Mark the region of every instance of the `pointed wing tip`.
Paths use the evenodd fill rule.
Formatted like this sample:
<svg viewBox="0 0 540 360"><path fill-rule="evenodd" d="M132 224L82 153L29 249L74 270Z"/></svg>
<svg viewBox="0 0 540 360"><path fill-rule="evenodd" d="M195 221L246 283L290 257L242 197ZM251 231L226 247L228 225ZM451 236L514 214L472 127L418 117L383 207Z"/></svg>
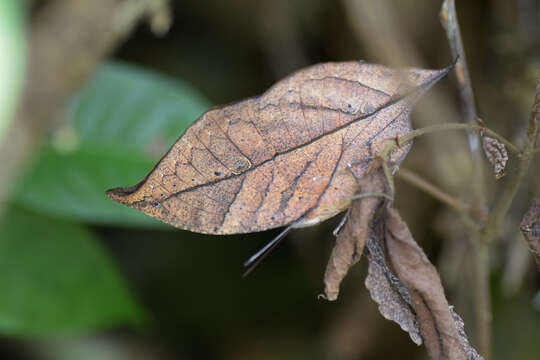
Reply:
<svg viewBox="0 0 540 360"><path fill-rule="evenodd" d="M459 56L453 60L451 64L439 70L438 69L438 74L435 78L435 81L432 83L436 83L437 82L448 75L449 72L455 68L459 60Z"/></svg>
<svg viewBox="0 0 540 360"><path fill-rule="evenodd" d="M438 70L434 70L435 74L428 82L431 85L436 83L443 78L446 77L451 70L455 68L456 62L452 62L451 64L443 68Z"/></svg>
<svg viewBox="0 0 540 360"><path fill-rule="evenodd" d="M422 94L442 79L447 76L450 71L455 67L456 63L453 63L448 66L441 69L435 70L427 70L426 76L423 81L419 85L417 89L420 89Z"/></svg>
<svg viewBox="0 0 540 360"><path fill-rule="evenodd" d="M441 74L444 74L440 77L442 77L446 75L453 69L454 69L459 59L459 57L456 57L451 64L442 69L441 70Z"/></svg>

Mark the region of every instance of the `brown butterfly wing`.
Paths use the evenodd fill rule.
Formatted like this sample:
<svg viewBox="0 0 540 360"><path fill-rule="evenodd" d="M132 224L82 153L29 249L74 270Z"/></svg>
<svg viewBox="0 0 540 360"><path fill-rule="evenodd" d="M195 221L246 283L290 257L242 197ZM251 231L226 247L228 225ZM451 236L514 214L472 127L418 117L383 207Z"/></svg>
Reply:
<svg viewBox="0 0 540 360"><path fill-rule="evenodd" d="M223 234L254 232L295 223L299 226L307 226L324 220L349 206L349 201L344 198L355 194L358 188L355 176L360 178L381 143L411 130L409 113L416 100L449 70L397 70L360 62L320 64L301 70L276 84L261 96L247 99L227 106L211 109L190 126L148 175L136 186L109 190L107 194L110 198L142 211L176 227L200 233ZM398 149L392 156L394 161L401 161L409 148Z"/></svg>

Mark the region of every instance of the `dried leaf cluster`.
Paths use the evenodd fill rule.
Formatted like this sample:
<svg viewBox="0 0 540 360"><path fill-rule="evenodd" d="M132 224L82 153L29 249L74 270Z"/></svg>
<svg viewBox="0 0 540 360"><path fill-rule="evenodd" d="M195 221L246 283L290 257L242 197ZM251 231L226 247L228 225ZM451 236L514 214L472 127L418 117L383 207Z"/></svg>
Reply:
<svg viewBox="0 0 540 360"><path fill-rule="evenodd" d="M398 323L403 330L407 331L414 342L419 345L424 343L432 359L483 359L470 345L464 331L463 322L447 302L438 272L414 240L407 226L398 213L387 200L380 198L366 198L353 201L350 217L337 237L336 244L329 261L325 275L325 297L331 301L337 298L340 283L351 266L358 261L364 245L367 249L369 267L366 285L372 298L378 303L381 314L386 318ZM380 190L384 185L385 179L381 170L367 176L363 189Z"/></svg>

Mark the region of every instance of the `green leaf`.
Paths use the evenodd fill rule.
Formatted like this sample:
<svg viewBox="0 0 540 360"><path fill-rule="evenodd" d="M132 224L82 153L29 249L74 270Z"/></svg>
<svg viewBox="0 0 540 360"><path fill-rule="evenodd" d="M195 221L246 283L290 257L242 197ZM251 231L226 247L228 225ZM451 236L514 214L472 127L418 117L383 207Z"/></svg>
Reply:
<svg viewBox="0 0 540 360"><path fill-rule="evenodd" d="M111 261L93 236L81 226L68 222L46 217L17 208L13 208L6 215L0 228L0 288L2 292L0 299L0 332L14 336L48 336L90 331L125 323L138 323L142 320L141 312L133 300Z"/></svg>
<svg viewBox="0 0 540 360"><path fill-rule="evenodd" d="M18 183L14 200L34 210L95 223L137 226L162 226L159 222L133 210L105 198L105 190L114 187L132 185L141 180L151 169L153 165L196 118L209 107L208 102L189 86L152 72L121 63L109 63L102 66L84 89L79 92L68 107L66 125L56 133L44 147L27 172Z"/></svg>
<svg viewBox="0 0 540 360"><path fill-rule="evenodd" d="M102 224L122 224L134 226L164 226L160 222L137 211L107 199L104 194L104 190L116 186L120 183L133 184L139 181L145 172L152 167L152 161L146 160L142 155L128 151L119 146L83 144L76 151L68 153L59 152L49 146L44 147L30 172L19 183L18 203L40 212L64 217L70 219Z"/></svg>
<svg viewBox="0 0 540 360"><path fill-rule="evenodd" d="M209 108L210 104L194 89L188 85L152 71L121 63L112 62L103 65L80 93L75 96L74 100L68 107L68 117L83 142L90 140L116 144L120 141L122 146L153 152L147 146L158 146L165 151L197 117Z"/></svg>
<svg viewBox="0 0 540 360"><path fill-rule="evenodd" d="M3 140L4 133L15 109L17 101L22 89L23 77L25 62L25 40L22 2L15 0L5 0L0 2L0 79L2 79L2 85L0 88L0 141Z"/></svg>

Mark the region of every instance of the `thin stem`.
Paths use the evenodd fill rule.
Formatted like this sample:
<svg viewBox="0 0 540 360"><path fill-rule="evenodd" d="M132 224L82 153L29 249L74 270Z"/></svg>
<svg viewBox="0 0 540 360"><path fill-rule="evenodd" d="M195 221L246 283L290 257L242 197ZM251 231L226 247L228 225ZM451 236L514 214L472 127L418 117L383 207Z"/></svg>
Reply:
<svg viewBox="0 0 540 360"><path fill-rule="evenodd" d="M414 130L410 132L399 137L397 141L400 146L419 136L435 132L443 131L456 130L473 130L486 133L485 134L498 140L506 146L509 150L515 154L521 154L522 152L518 147L508 140L501 135L483 126L471 124L452 123L440 124L426 127Z"/></svg>
<svg viewBox="0 0 540 360"><path fill-rule="evenodd" d="M477 122L476 111L472 87L467 65L464 48L457 19L454 0L444 0L440 14L442 24L446 31L452 54L458 60L455 67L463 113L466 121L470 124ZM477 316L477 338L480 352L487 360L491 360L491 329L489 273L489 249L486 242L476 244L479 250L474 253L476 269L475 268L476 285L474 302L476 306L475 312ZM481 152L477 136L469 133L469 142L475 167L473 168L475 181L472 186L473 203L479 208L484 208L486 204L486 185ZM472 240L480 241L481 236L473 233ZM514 153L513 148L506 144Z"/></svg>
<svg viewBox="0 0 540 360"><path fill-rule="evenodd" d="M503 220L529 169L534 155L534 148L538 138L540 130L539 122L540 114L540 82L536 88L536 94L530 117L529 125L523 151L521 156L517 157L517 167L511 175L503 191L486 222L484 227L478 235L477 248L477 269L476 273L477 279L477 295L475 303L477 307L476 311L478 323L479 345L486 351L490 349L490 340L491 318L489 291L489 248L494 239L499 235L500 230Z"/></svg>
<svg viewBox="0 0 540 360"><path fill-rule="evenodd" d="M447 37L452 55L456 62L455 70L464 118L464 122L470 124L478 124L473 90L467 64L465 51L457 18L454 0L445 0L441 8L440 15L441 22L446 32ZM474 202L480 207L485 206L486 202L484 164L482 157L482 152L479 145L479 140L476 134L469 132L468 140L474 163L473 171L474 171L473 177L478 180L472 184L472 194Z"/></svg>
<svg viewBox="0 0 540 360"><path fill-rule="evenodd" d="M465 52L455 9L455 4L454 0L445 0L442 6L440 14L441 22L446 32L453 58L457 60L455 67L460 94L462 101L462 106L466 122L471 124L476 123L476 110L473 91L466 60Z"/></svg>
<svg viewBox="0 0 540 360"><path fill-rule="evenodd" d="M485 224L482 239L483 242L490 243L498 234L502 221L508 210L518 190L521 183L529 169L532 158L531 153L521 156L518 160L517 167L510 177L503 191Z"/></svg>
<svg viewBox="0 0 540 360"><path fill-rule="evenodd" d="M482 237L480 233L475 231L471 233L471 240L475 249L474 254L474 275L475 286L473 291L474 301L474 308L476 328L476 340L479 350L486 360L491 358L491 338L492 316L490 293L491 294L489 279L490 268L489 255L490 248L489 244L481 240Z"/></svg>
<svg viewBox="0 0 540 360"><path fill-rule="evenodd" d="M374 192L372 193L364 193L358 194L351 196L344 197L344 199L349 200L354 200L362 198L373 197L382 197L392 201L395 199L390 195L385 193Z"/></svg>
<svg viewBox="0 0 540 360"><path fill-rule="evenodd" d="M517 168L512 174L507 184L486 223L483 239L486 242L490 242L497 234L503 219L507 212L518 190L521 183L530 167L535 151L535 147L540 131L540 81L536 88L536 94L531 113L523 152L518 158Z"/></svg>
<svg viewBox="0 0 540 360"><path fill-rule="evenodd" d="M461 216L463 221L468 228L477 230L479 227L478 223L473 219L478 216L474 216L473 209L470 205L465 203L449 194L448 194L438 187L424 179L417 174L405 168L401 167L397 173L397 176L411 185L416 187L456 210Z"/></svg>
<svg viewBox="0 0 540 360"><path fill-rule="evenodd" d="M455 198L438 187L424 179L417 174L405 168L401 167L397 173L397 176L409 184L416 187L421 190L435 198L451 207L457 211L461 213L468 213L472 207Z"/></svg>
<svg viewBox="0 0 540 360"><path fill-rule="evenodd" d="M479 129L480 132L484 131L484 133L490 137L494 138L498 140L506 146L508 150L512 152L517 155L521 153L521 151L518 147L508 140L502 136L495 132L487 128L483 128L483 130Z"/></svg>
<svg viewBox="0 0 540 360"><path fill-rule="evenodd" d="M455 68L463 112L465 120L470 125L477 122L476 111L472 87L467 65L464 48L457 19L454 0L444 0L440 14L441 21L446 33L453 57L457 59ZM488 279L489 273L489 249L483 249L474 253L476 266L475 273L477 280L475 294L475 298L477 321L477 337L479 350L486 360L491 360L491 329L490 316L484 316L485 312L490 310L490 301L489 296L490 292ZM477 134L469 133L469 142L474 164L473 169L475 181L472 185L472 199L475 206L483 209L486 205L486 183L483 169L484 167ZM473 241L478 239L475 235Z"/></svg>
<svg viewBox="0 0 540 360"><path fill-rule="evenodd" d="M530 166L537 140L540 126L538 119L540 104L540 86L537 86L536 96L528 128L526 141L521 153L509 142L497 137L499 141L503 142L512 152L517 153L517 168L511 175L503 191L481 231L473 231L470 236L476 246L475 257L475 276L476 280L475 297L475 312L477 316L477 339L480 351L487 360L491 359L491 310L489 276L489 247L494 238L498 236L501 224ZM470 124L476 121L476 111L471 83L466 63L465 53L457 20L454 0L445 0L442 6L440 15L443 26L446 31L452 54L457 59L456 72L465 120ZM473 184L473 191L474 200L481 206L485 206L485 182L483 176L481 156L477 137L470 135L469 142L475 163L476 178L480 180Z"/></svg>

